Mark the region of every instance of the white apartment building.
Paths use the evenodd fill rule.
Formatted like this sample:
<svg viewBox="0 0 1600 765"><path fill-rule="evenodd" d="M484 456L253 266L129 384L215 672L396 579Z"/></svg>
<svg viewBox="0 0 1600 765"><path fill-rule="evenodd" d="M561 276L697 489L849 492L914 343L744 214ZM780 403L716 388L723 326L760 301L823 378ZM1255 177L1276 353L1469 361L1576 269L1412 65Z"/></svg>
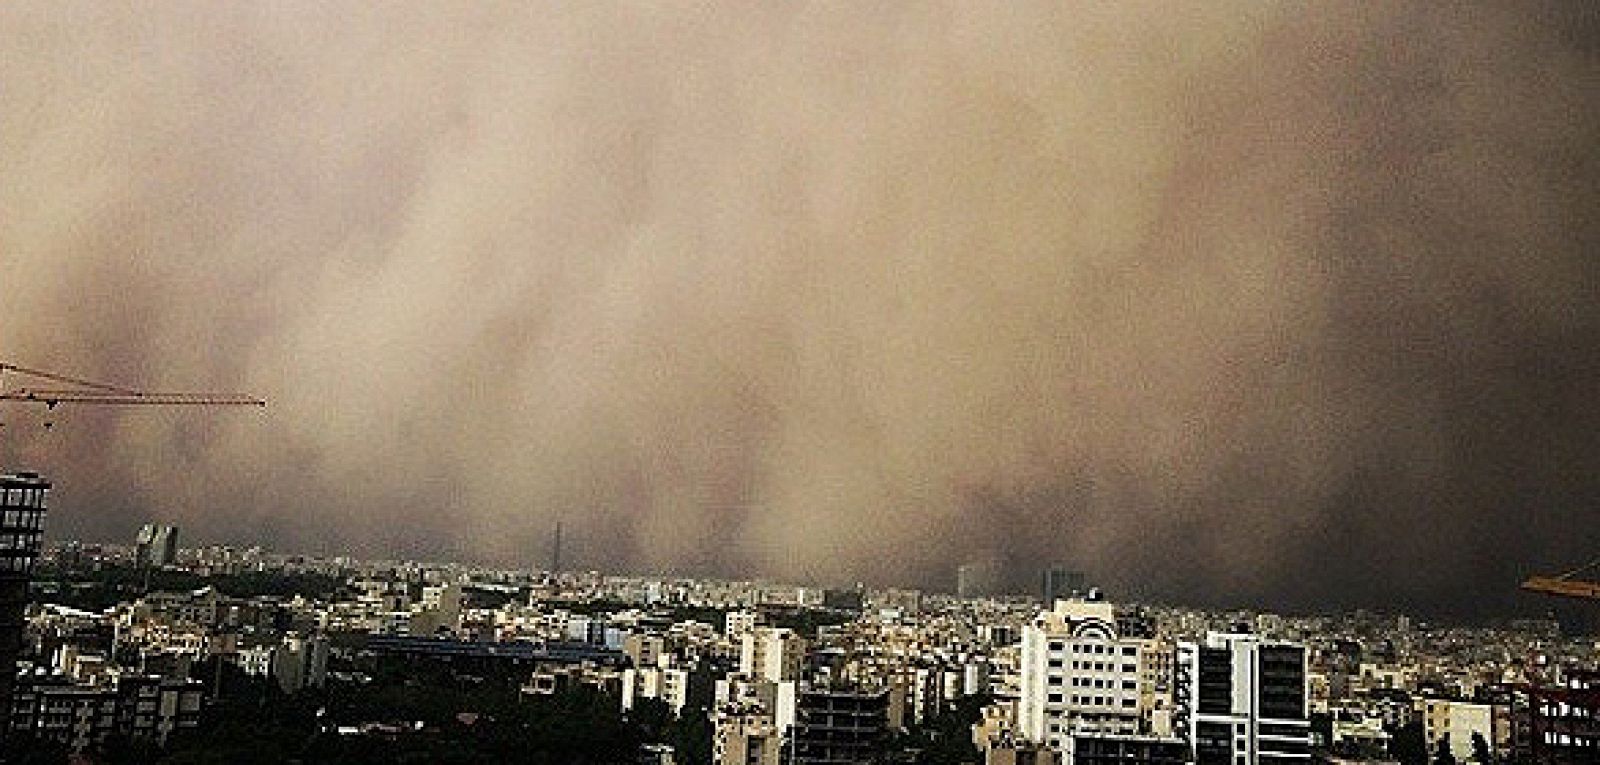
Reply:
<svg viewBox="0 0 1600 765"><path fill-rule="evenodd" d="M1023 628L1018 715L1019 731L1024 738L1063 751L1074 731L1097 732L1128 735L1140 733L1147 727L1148 666L1153 660L1153 641L1119 637L1113 605L1096 597L1060 600Z"/></svg>
<svg viewBox="0 0 1600 765"><path fill-rule="evenodd" d="M789 628L757 627L745 634L742 645L740 665L740 673L753 679L776 683L799 680L806 649L806 640Z"/></svg>
<svg viewBox="0 0 1600 765"><path fill-rule="evenodd" d="M687 702L689 674L686 670L657 667L627 668L622 674L622 707L624 711L631 710L637 701L643 699L657 699L667 704L674 714L680 714Z"/></svg>

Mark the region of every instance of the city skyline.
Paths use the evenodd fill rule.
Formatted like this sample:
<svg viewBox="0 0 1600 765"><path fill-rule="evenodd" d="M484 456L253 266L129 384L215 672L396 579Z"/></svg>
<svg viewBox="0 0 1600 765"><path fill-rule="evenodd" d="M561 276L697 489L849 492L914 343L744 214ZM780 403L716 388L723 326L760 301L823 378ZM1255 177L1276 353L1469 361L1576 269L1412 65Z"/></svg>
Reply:
<svg viewBox="0 0 1600 765"><path fill-rule="evenodd" d="M952 587L958 564L995 558L1020 588L1057 563L1137 598L1297 609L1389 604L1401 611L1490 618L1549 607L1517 583L1594 559L1600 487L1600 317L1596 174L1596 12L1581 3L1494 7L1221 4L1177 11L1162 3L1075 7L1043 3L833 9L763 5L676 12L660 7L438 5L345 11L309 3L188 9L10 4L0 14L0 211L0 359L148 389L242 390L271 401L269 409L210 416L92 409L0 410L0 471L38 470L55 484L48 538L126 539L151 520L183 527L186 540L252 539L270 547L521 563L545 560L558 522L572 562L600 569Z"/></svg>
<svg viewBox="0 0 1600 765"><path fill-rule="evenodd" d="M688 571L600 568L576 563L557 572L535 558L522 563L483 560L445 555L423 558L381 554L363 555L347 551L272 548L245 540L188 540L176 550L180 561L204 560L220 554L248 557L253 560L298 558L332 564L338 560L369 567L386 563L402 568L445 568L468 572L490 572L582 580L590 578L645 581L745 583L804 589L819 594L826 591L901 592L959 600L990 601L1015 605L1032 602L1045 609L1050 601L1042 598L1038 578L1059 565L1033 572L1034 580L1004 580L984 593L963 595L959 590L960 566L953 567L945 581L926 583L905 581L865 580L848 581L821 577L775 577L759 575L710 575ZM1570 635L1584 635L1600 630L1600 622L1588 603L1524 591L1518 607L1493 613L1481 610L1462 612L1407 609L1376 599L1370 602L1328 603L1291 606L1239 599L1183 600L1149 592L1147 588L1128 590L1111 589L1084 578L1085 589L1060 592L1061 597L1081 597L1091 594L1132 606L1207 610L1222 613L1298 617L1348 617L1362 614L1413 619L1433 627L1498 627L1523 622L1551 622ZM47 533L46 554L54 557L69 549L75 554L120 551L140 560L137 535L129 539L61 539Z"/></svg>
<svg viewBox="0 0 1600 765"><path fill-rule="evenodd" d="M42 607L29 613L13 730L88 755L116 750L115 730L176 755L246 753L264 746L297 749L313 761L362 760L359 753L470 753L493 762L513 751L557 762L632 762L635 753L654 765L812 762L1039 765L1290 765L1349 762L1434 765L1448 749L1458 762L1590 763L1594 757L1595 639L1541 619L1477 626L1439 624L1392 613L1296 615L1117 602L1093 591L1042 606L1036 597L990 601L887 588L842 593L784 583L516 571L447 563L319 558L222 547L189 548L142 588L132 582L145 567L137 547L56 545L40 556L35 583ZM281 724L228 731L230 715L260 716L264 706ZM167 699L151 719L118 712L157 693Z"/></svg>

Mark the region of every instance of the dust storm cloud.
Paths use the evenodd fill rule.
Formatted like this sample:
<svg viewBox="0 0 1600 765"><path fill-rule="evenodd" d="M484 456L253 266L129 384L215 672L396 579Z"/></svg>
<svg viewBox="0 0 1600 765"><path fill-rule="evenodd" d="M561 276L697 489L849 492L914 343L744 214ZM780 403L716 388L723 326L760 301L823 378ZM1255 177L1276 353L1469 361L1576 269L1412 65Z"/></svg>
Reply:
<svg viewBox="0 0 1600 765"><path fill-rule="evenodd" d="M1596 10L1572 5L944 3L148 4L17 2L0 9L0 358L150 387L244 390L272 400L268 411L62 411L5 411L0 461L46 471L59 482L52 534L120 539L149 517L179 522L190 539L249 542L314 552L439 555L536 565L559 517L583 566L945 586L959 560L994 552L1019 580L1044 561L1072 561L1121 593L1218 602L1389 604L1458 612L1509 603L1519 575L1600 554L1594 509L1600 496L1596 153L1600 79Z"/></svg>

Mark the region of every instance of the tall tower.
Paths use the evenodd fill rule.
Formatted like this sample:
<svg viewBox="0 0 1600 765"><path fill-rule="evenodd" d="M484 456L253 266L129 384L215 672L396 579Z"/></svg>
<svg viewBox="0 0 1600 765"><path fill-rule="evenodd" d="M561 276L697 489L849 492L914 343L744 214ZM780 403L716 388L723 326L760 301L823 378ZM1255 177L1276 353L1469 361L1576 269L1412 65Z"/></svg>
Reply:
<svg viewBox="0 0 1600 765"><path fill-rule="evenodd" d="M0 476L0 701L0 740L9 728L10 706L17 662L21 649L24 625L24 612L29 600L30 576L40 552L49 483L36 473L20 472Z"/></svg>
<svg viewBox="0 0 1600 765"><path fill-rule="evenodd" d="M561 569L562 541L562 524L558 521L555 526L552 548L551 572L552 576L559 576Z"/></svg>

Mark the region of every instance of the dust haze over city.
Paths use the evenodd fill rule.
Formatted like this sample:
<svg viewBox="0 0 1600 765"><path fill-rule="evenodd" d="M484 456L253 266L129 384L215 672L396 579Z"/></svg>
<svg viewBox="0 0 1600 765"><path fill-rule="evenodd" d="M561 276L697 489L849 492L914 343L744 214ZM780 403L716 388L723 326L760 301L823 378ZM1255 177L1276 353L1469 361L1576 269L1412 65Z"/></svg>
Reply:
<svg viewBox="0 0 1600 765"><path fill-rule="evenodd" d="M1294 608L1376 606L1473 617L1522 607L1519 578L1592 559L1600 488L1599 178L1600 15L1591 4L952 3L948 4L137 4L16 2L0 7L0 358L153 388L246 390L270 400L267 410L205 415L87 408L4 412L0 460L55 479L51 536L120 539L150 517L180 523L190 537L313 552L434 556L538 566L559 520L575 565L616 570L946 587L961 561L997 555L1020 584L1046 563L1069 561L1115 592L1168 600Z"/></svg>

